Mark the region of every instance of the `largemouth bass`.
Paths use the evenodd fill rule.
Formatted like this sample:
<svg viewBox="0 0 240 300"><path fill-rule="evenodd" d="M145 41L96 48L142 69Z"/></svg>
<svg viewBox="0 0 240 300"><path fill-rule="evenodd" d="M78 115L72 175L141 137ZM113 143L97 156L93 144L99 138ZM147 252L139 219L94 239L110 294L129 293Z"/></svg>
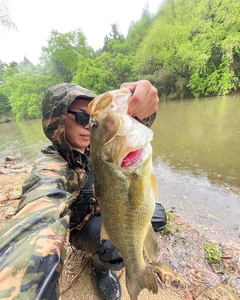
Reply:
<svg viewBox="0 0 240 300"><path fill-rule="evenodd" d="M152 140L153 134L151 130L127 114L128 106L128 101L132 95L130 91L126 89L119 89L121 90L111 91L97 97L89 104L91 140L90 139L91 151L91 157L93 166L95 194L99 204L103 222L101 234L101 239L110 239L119 250L124 260L126 279L126 284L131 300L135 300L142 289L146 288L154 294L158 293L158 286L154 272L144 259L144 251L149 261L153 261L157 254L157 245L156 236L151 225L151 219L154 211L157 194L157 183L152 170L152 148L150 142Z"/></svg>

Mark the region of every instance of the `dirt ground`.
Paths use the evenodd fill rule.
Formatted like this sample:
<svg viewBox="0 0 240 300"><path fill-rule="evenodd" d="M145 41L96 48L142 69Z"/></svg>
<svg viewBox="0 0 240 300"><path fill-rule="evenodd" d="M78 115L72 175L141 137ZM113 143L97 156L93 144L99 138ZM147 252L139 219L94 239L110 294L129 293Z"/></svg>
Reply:
<svg viewBox="0 0 240 300"><path fill-rule="evenodd" d="M204 249L207 242L206 238L193 229L187 224L182 221L180 216L173 214L169 225L168 232L164 233L158 233L159 253L156 262L151 265L158 276L159 286L159 291L157 295L152 294L146 290L142 290L137 300L193 300L227 300L240 299L240 248L239 243L230 243L226 245L221 245L222 254L221 259L218 263L211 263L206 257ZM90 269L89 258L87 254L75 249L69 245L67 253L60 283L60 300L96 300L100 299L96 293L93 282ZM23 163L18 159L7 162L0 162L0 229L11 216L17 207L21 194L21 186L23 181L30 175L31 167ZM130 300L125 283L125 270L116 272L120 280L123 294L122 300Z"/></svg>

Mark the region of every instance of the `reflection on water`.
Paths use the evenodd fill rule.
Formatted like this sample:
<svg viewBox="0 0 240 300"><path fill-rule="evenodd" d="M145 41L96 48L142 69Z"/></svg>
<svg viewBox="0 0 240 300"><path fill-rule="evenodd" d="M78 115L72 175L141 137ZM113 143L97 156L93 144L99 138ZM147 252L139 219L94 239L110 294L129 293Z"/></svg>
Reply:
<svg viewBox="0 0 240 300"><path fill-rule="evenodd" d="M31 163L35 160L41 149L48 144L48 141L44 134L42 129L41 120L27 120L29 121L17 122L13 122L0 124L0 141L1 139L0 148L1 158L8 156L20 155Z"/></svg>
<svg viewBox="0 0 240 300"><path fill-rule="evenodd" d="M187 101L160 103L157 119L153 126L154 132L154 139L153 143L154 153L154 159L159 156L173 168L184 170L189 170L196 175L203 174L209 178L209 180L233 187L240 188L240 96L225 96L227 97L210 98L206 98L199 100L191 100Z"/></svg>
<svg viewBox="0 0 240 300"><path fill-rule="evenodd" d="M159 200L168 208L175 207L176 212L180 212L194 226L205 231L208 235L212 233L221 241L229 237L239 242L240 226L240 106L240 95L230 95L232 96L208 98L204 99L166 102L160 102L158 114L153 127L154 134L153 147L153 154L154 170L158 180L159 188ZM0 124L0 136L1 142L0 147L1 157L20 154L30 162L34 161L40 150L49 143L42 131L41 120L32 120L16 123Z"/></svg>

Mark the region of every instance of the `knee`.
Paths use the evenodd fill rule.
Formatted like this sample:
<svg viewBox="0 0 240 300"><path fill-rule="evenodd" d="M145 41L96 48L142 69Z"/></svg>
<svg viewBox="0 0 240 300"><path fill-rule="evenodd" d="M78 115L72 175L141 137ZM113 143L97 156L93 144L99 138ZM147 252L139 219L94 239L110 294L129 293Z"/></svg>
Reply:
<svg viewBox="0 0 240 300"><path fill-rule="evenodd" d="M100 249L101 244L100 243L101 218L101 216L99 215L94 215L85 225L81 230L75 229L73 229L70 233L70 244L79 249L87 252L93 254Z"/></svg>

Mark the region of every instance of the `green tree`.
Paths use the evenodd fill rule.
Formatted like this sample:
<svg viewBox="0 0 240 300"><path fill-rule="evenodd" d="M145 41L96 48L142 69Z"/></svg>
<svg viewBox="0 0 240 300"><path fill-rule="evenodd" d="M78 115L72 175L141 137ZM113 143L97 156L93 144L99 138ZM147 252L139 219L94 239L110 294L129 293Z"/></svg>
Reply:
<svg viewBox="0 0 240 300"><path fill-rule="evenodd" d="M0 92L1 92L8 97L11 107L11 111L16 120L19 121L24 118L34 118L41 117L41 105L43 94L48 87L56 82L52 76L48 76L40 74L29 74L23 72L17 73L12 76L7 78L6 84L0 86Z"/></svg>
<svg viewBox="0 0 240 300"><path fill-rule="evenodd" d="M119 54L114 58L109 52L103 52L101 55L93 59L88 58L80 57L78 67L77 75L73 78L73 82L80 85L88 88L98 94L102 93L108 90L113 89L119 88L121 84L125 81L131 81L134 76L132 65L134 59L130 56L124 56L123 54Z"/></svg>
<svg viewBox="0 0 240 300"><path fill-rule="evenodd" d="M109 34L105 36L104 41L104 45L102 49L102 52L108 52L112 54L113 56L114 54L116 55L120 52L122 53L120 48L123 43L124 43L125 39L124 35L121 33L119 27L117 23L113 23L112 25L111 23L111 30Z"/></svg>
<svg viewBox="0 0 240 300"><path fill-rule="evenodd" d="M5 81L4 77L5 79L5 72L7 65L6 63L2 63L0 60L0 85L4 83Z"/></svg>
<svg viewBox="0 0 240 300"><path fill-rule="evenodd" d="M147 35L140 45L137 52L135 61L136 69L141 75L148 76L154 76L151 74L158 74L161 69L168 71L168 76L171 73L177 75L177 81L185 82L186 90L188 86L194 96L209 95L226 94L234 87L239 79L239 74L234 73L240 68L235 64L236 59L239 55L240 25L240 21L238 17L240 9L240 3L235 1L225 0L191 0L187 1L181 0L168 0L160 10Z"/></svg>
<svg viewBox="0 0 240 300"><path fill-rule="evenodd" d="M100 56L93 59L82 57L79 58L78 69L76 76L73 77L73 82L94 91L97 95L110 89L115 89L117 82L116 78L113 71L115 64L115 62L110 53L104 52Z"/></svg>
<svg viewBox="0 0 240 300"><path fill-rule="evenodd" d="M127 47L126 45L127 50L126 54L135 54L137 50L138 47L146 35L147 35L150 28L154 19L155 18L150 15L148 6L147 2L143 9L141 18L137 21L131 23L128 32L126 40Z"/></svg>
<svg viewBox="0 0 240 300"><path fill-rule="evenodd" d="M5 82L7 78L10 78L14 76L15 74L19 73L20 69L19 71L19 65L18 63L13 61L9 64L5 64L4 73L4 80Z"/></svg>
<svg viewBox="0 0 240 300"><path fill-rule="evenodd" d="M10 116L11 114L11 108L10 104L8 100L8 97L4 94L0 92L0 117L6 116Z"/></svg>
<svg viewBox="0 0 240 300"><path fill-rule="evenodd" d="M67 82L71 82L76 73L79 56L90 57L94 55L94 52L92 48L88 46L85 35L83 34L81 30L77 30L69 32L62 34L55 30L53 30L49 39L48 38L47 46L42 46L42 52L40 60L44 68L48 70L47 73L51 73L55 77L57 78L60 83L62 81Z"/></svg>
<svg viewBox="0 0 240 300"><path fill-rule="evenodd" d="M38 69L37 66L35 66L25 55L23 59L18 65L19 72L24 72L29 74L33 74L39 72L41 73L41 69Z"/></svg>
<svg viewBox="0 0 240 300"><path fill-rule="evenodd" d="M239 2L226 0L220 1L214 0L216 1L208 1L203 14L204 19L207 19L209 24L208 31L203 32L196 42L200 43L204 43L204 41L209 40L211 45L208 48L209 55L207 61L200 68L195 64L192 68L192 75L190 79L189 85L194 91L194 95L207 95L226 94L233 89L237 88L239 80L239 72L236 72L236 61L239 65L239 54L240 46L239 48L240 32L240 21L238 17L240 9L240 5Z"/></svg>

